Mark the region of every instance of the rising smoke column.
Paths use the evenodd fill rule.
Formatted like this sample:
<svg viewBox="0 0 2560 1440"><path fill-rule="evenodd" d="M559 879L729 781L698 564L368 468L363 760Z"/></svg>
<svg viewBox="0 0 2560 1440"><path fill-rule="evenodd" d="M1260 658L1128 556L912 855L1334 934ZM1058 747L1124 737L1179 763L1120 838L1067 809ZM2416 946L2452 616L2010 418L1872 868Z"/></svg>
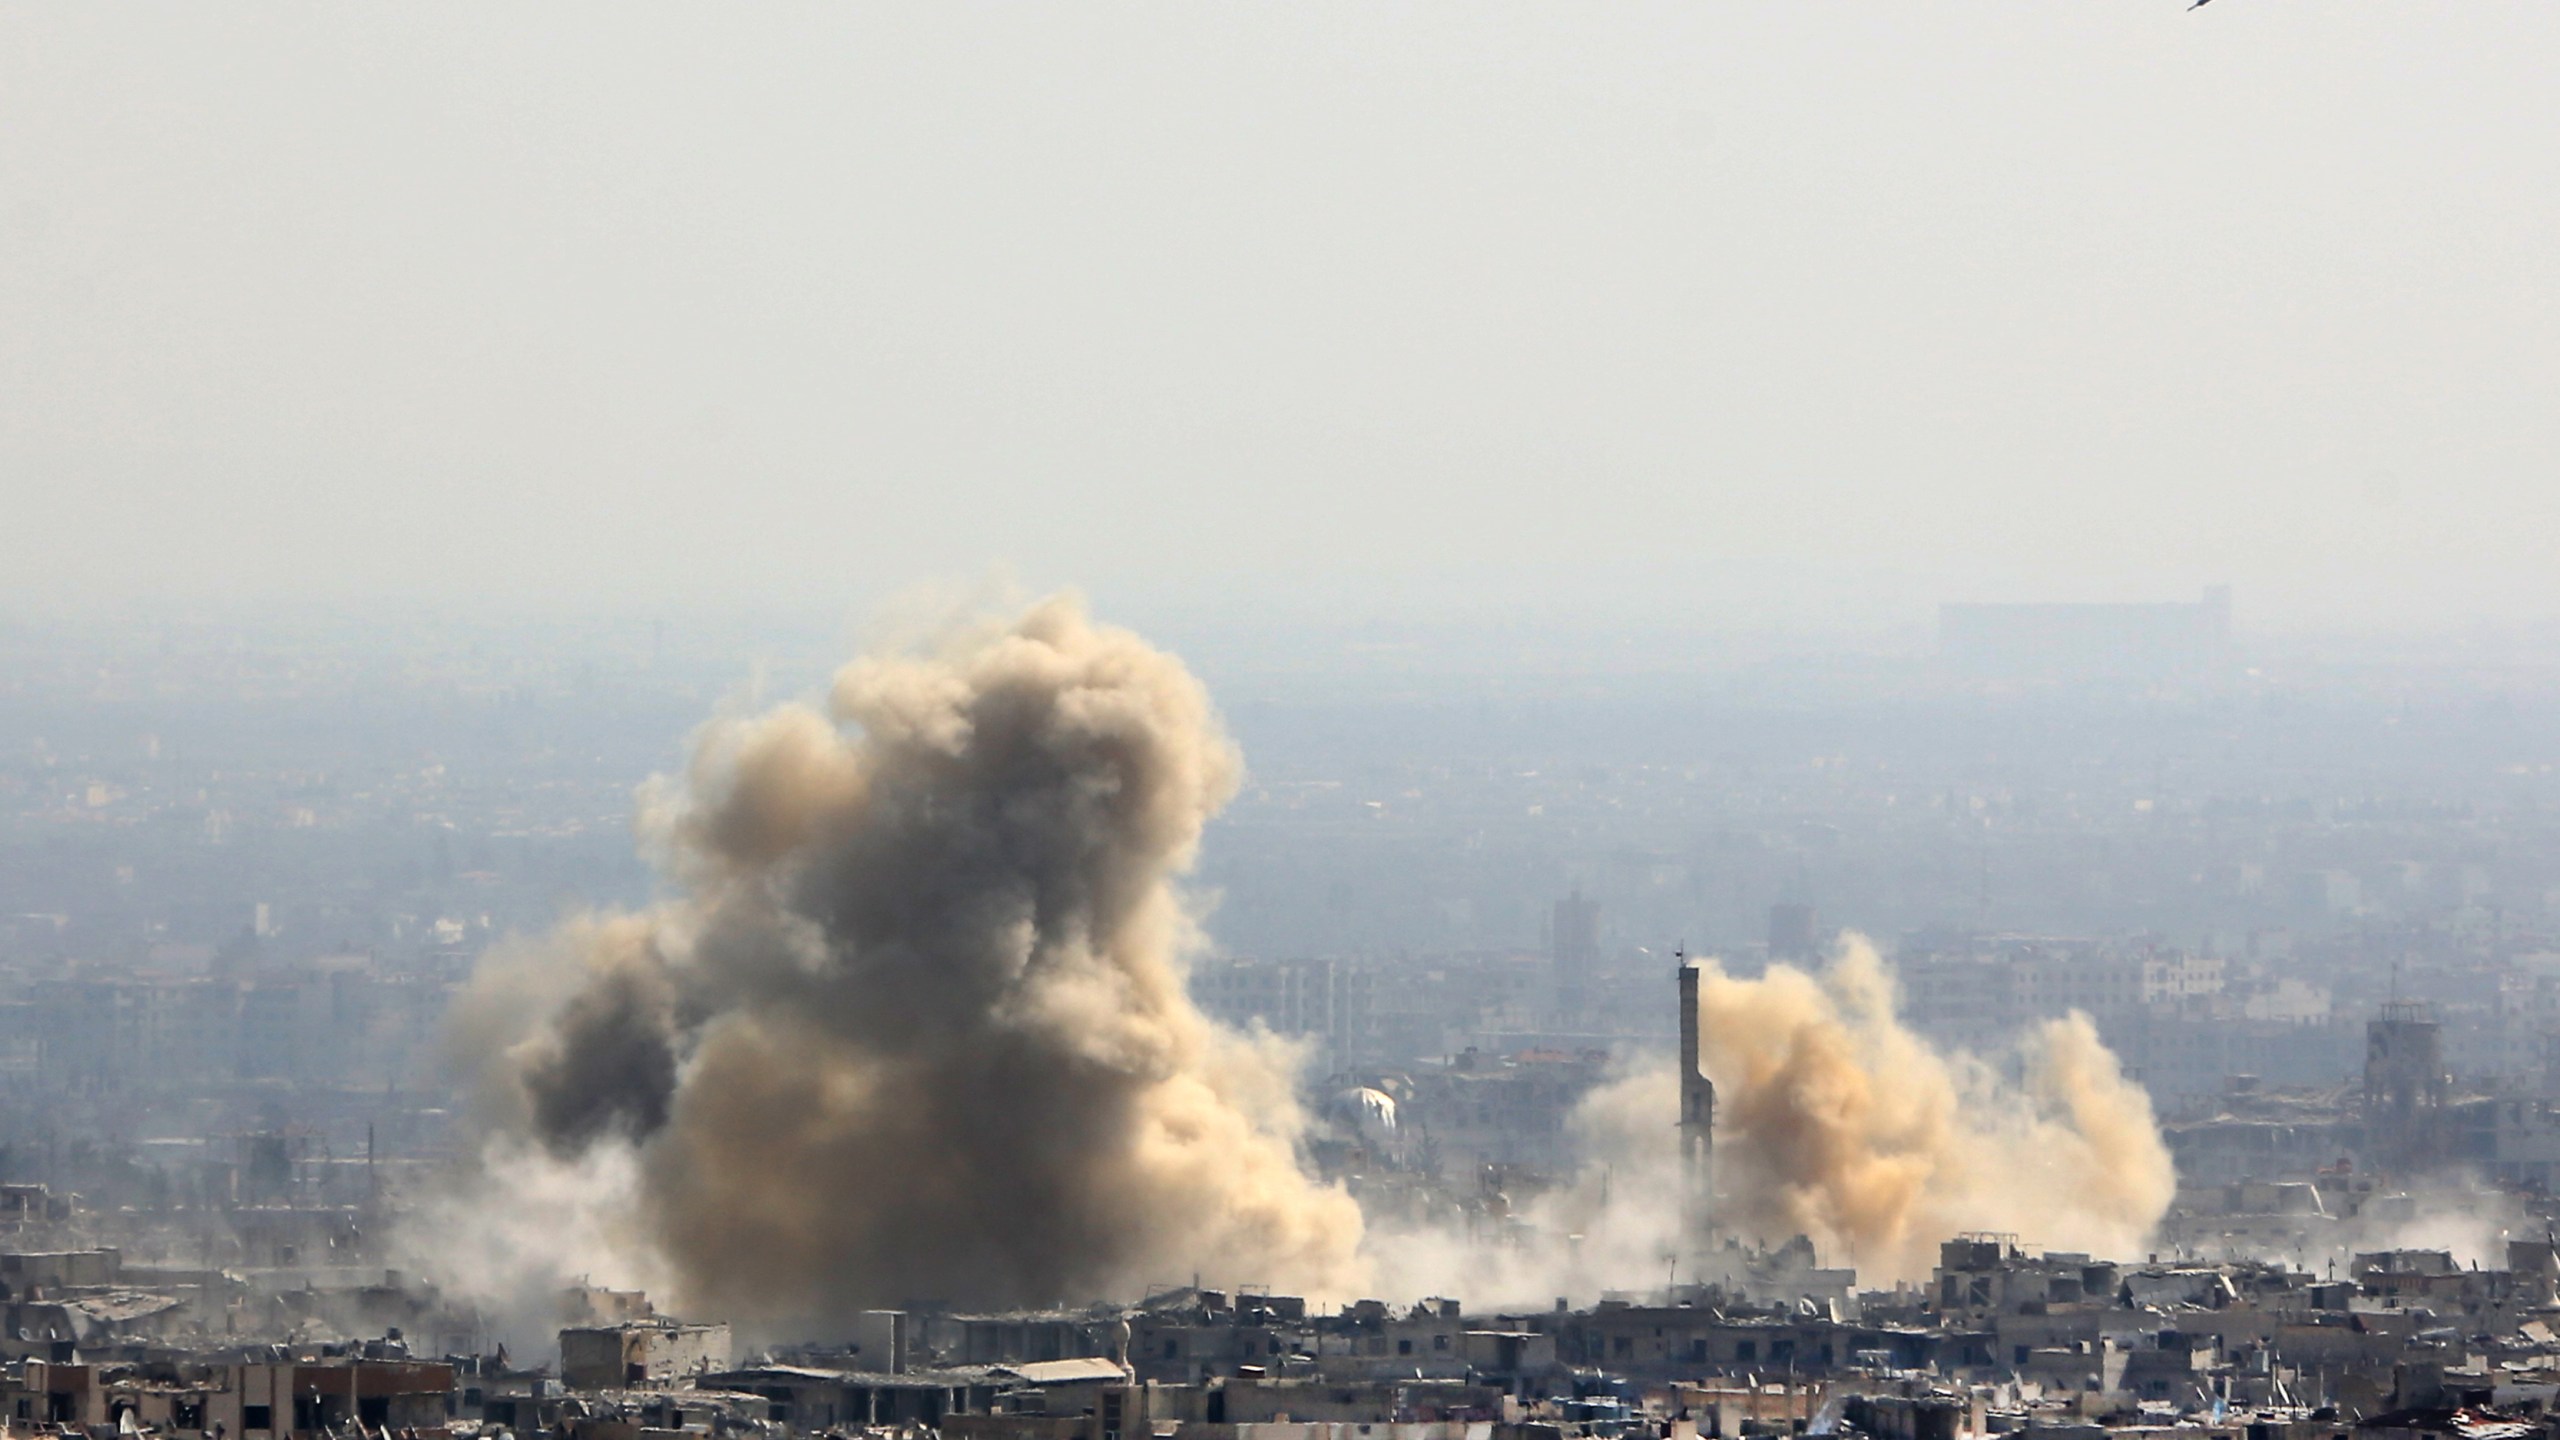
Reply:
<svg viewBox="0 0 2560 1440"><path fill-rule="evenodd" d="M1892 979L1868 942L1851 935L1832 964L1819 975L1781 964L1747 980L1709 966L1699 997L1709 1071L1718 1088L1718 1176L1726 1227L1777 1239L1803 1232L1874 1280L1926 1277L1938 1242L1965 1231L2008 1231L2049 1247L2125 1256L2139 1249L2175 1195L2175 1171L2144 1090L2130 1081L2083 1014L2046 1022L2022 1036L2015 1084L1968 1055L1942 1053L1900 1024Z"/></svg>
<svg viewBox="0 0 2560 1440"><path fill-rule="evenodd" d="M1705 1066L1717 1089L1715 1225L1724 1235L1771 1246L1805 1234L1826 1264L1854 1264L1866 1285L1928 1279L1938 1243L1967 1231L2012 1231L2034 1245L2123 1257L2139 1253L2175 1195L2175 1173L2145 1091L2127 1078L2084 1015L2033 1026L1999 1068L1966 1053L1940 1051L1899 1021L1892 979L1870 943L1852 934L1820 972L1776 964L1755 980L1705 965L1699 1000ZM1718 1261L1681 1253L1683 1180L1676 1123L1681 1111L1676 1066L1654 1060L1591 1091L1570 1121L1584 1162L1570 1183L1530 1200L1522 1217L1547 1239L1535 1246L1492 1245L1422 1226L1379 1237L1377 1265L1394 1293L1446 1291L1499 1306L1530 1306L1550 1297L1716 1277L1680 1267Z"/></svg>
<svg viewBox="0 0 2560 1440"><path fill-rule="evenodd" d="M1212 1026L1187 1000L1181 957L1191 929L1173 882L1190 863L1205 821L1231 796L1241 765L1198 683L1173 658L1055 598L931 653L857 662L837 676L827 713L800 704L708 728L683 782L659 787L643 820L681 897L646 914L578 924L553 941L578 976L528 1013L522 955L483 977L484 1106L496 1155L528 1138L562 1166L629 1150L637 1224L675 1275L682 1303L729 1316L807 1322L919 1297L987 1305L1079 1300L1197 1272L1321 1291L1356 1284L1361 1220L1349 1196L1310 1182L1296 1166L1287 1057Z"/></svg>

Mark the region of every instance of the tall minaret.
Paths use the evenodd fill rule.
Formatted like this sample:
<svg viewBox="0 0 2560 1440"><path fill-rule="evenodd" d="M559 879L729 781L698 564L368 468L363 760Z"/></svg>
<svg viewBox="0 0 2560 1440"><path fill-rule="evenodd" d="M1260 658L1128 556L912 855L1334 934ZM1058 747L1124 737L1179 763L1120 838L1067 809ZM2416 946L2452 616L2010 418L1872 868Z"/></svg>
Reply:
<svg viewBox="0 0 2560 1440"><path fill-rule="evenodd" d="M1702 1258L1708 1249L1712 1220L1714 1087L1702 1069L1699 998L1700 966L1683 956L1677 972L1680 1012L1681 1069L1680 1076L1681 1107L1680 1130L1683 1184L1680 1245L1684 1258Z"/></svg>

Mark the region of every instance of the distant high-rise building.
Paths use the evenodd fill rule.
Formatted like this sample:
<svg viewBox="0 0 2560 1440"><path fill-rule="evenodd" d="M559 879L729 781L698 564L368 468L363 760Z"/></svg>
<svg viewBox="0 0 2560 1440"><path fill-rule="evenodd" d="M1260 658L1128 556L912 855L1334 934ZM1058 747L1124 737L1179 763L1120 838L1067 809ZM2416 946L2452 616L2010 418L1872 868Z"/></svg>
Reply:
<svg viewBox="0 0 2560 1440"><path fill-rule="evenodd" d="M1810 903L1781 902L1770 907L1768 925L1768 951L1771 959L1808 959L1818 955L1820 947L1818 914Z"/></svg>
<svg viewBox="0 0 2560 1440"><path fill-rule="evenodd" d="M1944 604L1940 610L1939 650L1942 660L1962 673L1985 679L2168 679L2208 672L2227 657L2232 631L2232 594L2229 586L2210 586L2195 603L2086 604L2082 603Z"/></svg>
<svg viewBox="0 0 2560 1440"><path fill-rule="evenodd" d="M1549 927L1549 946L1554 1007L1560 1018L1579 1015L1587 1005L1586 979L1599 958L1599 903L1584 897L1578 886L1566 897L1554 902Z"/></svg>
<svg viewBox="0 0 2560 1440"><path fill-rule="evenodd" d="M1554 902L1550 934L1550 957L1561 974L1578 974L1597 961L1599 953L1599 904L1586 898L1577 885L1568 896Z"/></svg>
<svg viewBox="0 0 2560 1440"><path fill-rule="evenodd" d="M1331 958L1263 960L1229 958L1204 962L1191 973L1190 990L1197 1004L1214 1019L1241 1028L1258 1022L1277 1034L1315 1039L1321 1043L1318 1059L1328 1073L1368 1057L1374 1022L1372 1011L1373 973L1367 968Z"/></svg>
<svg viewBox="0 0 2560 1440"><path fill-rule="evenodd" d="M2420 1170L2441 1157L2440 1126L2451 1083L2443 1061L2440 1026L2420 1003L2394 1000L2384 1005L2381 1016L2369 1022L2363 1100L2368 1145L2376 1162L2399 1171Z"/></svg>

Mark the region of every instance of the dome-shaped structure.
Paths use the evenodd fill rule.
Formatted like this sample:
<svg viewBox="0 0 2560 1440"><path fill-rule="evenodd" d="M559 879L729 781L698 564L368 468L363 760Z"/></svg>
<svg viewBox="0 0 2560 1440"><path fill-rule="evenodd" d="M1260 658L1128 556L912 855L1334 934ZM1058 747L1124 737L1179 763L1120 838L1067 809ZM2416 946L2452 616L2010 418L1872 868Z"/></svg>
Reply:
<svg viewBox="0 0 2560 1440"><path fill-rule="evenodd" d="M1324 1109L1324 1118L1348 1139L1372 1146L1383 1146L1393 1141L1397 1133L1397 1108L1393 1098L1374 1088L1352 1087L1338 1092L1329 1099Z"/></svg>

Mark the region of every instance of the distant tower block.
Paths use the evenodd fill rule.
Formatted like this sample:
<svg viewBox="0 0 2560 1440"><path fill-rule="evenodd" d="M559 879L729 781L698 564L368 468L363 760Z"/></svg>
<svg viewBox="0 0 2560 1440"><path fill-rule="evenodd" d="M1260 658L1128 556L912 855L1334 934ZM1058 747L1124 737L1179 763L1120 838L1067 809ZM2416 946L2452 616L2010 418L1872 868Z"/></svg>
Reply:
<svg viewBox="0 0 2560 1440"><path fill-rule="evenodd" d="M2443 1064L2440 1026L2422 1004L2394 999L2383 1006L2380 1016L2369 1022L2363 1100L2368 1141L2382 1167L2405 1172L2424 1170L2443 1158L2440 1127L2449 1095L2449 1077Z"/></svg>
<svg viewBox="0 0 2560 1440"><path fill-rule="evenodd" d="M1703 1071L1699 998L1700 966L1684 958L1677 972L1680 1012L1681 1067L1682 1247L1685 1256L1700 1257L1708 1250L1712 1226L1712 1133L1715 1101L1714 1087Z"/></svg>
<svg viewBox="0 0 2560 1440"><path fill-rule="evenodd" d="M1779 903L1770 907L1768 930L1768 951L1771 959L1813 959L1819 952L1818 917L1814 906L1804 903Z"/></svg>
<svg viewBox="0 0 2560 1440"><path fill-rule="evenodd" d="M1597 962L1599 955L1599 905L1582 894L1580 887L1576 885L1569 896L1554 902L1551 929L1551 961L1561 972L1579 971Z"/></svg>
<svg viewBox="0 0 2560 1440"><path fill-rule="evenodd" d="M1554 903L1550 928L1551 975L1558 1009L1571 1015L1584 1009L1588 979L1599 958L1599 904L1585 897L1577 884L1569 896Z"/></svg>

